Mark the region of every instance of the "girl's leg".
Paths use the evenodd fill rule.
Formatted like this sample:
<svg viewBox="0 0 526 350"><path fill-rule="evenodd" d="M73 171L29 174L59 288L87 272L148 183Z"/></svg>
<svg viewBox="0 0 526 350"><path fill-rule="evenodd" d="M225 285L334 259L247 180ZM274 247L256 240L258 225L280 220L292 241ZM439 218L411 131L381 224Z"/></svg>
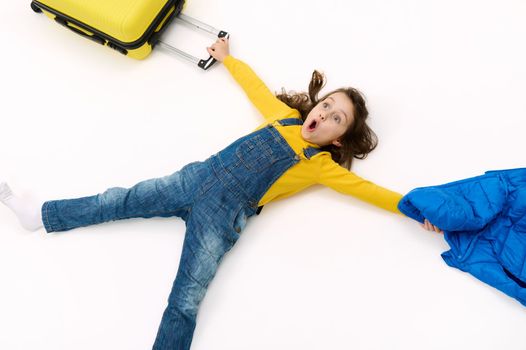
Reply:
<svg viewBox="0 0 526 350"><path fill-rule="evenodd" d="M200 215L193 211L187 222L187 229L178 271L168 301L168 305L164 312L153 348L155 350L188 350L191 344L196 323L196 318L199 306L224 254L229 251L237 239L238 235L233 225L227 222L231 221L227 215L222 216L219 212L211 216L222 217L224 223L218 224L212 220L209 215ZM242 230L238 226L237 231Z"/></svg>
<svg viewBox="0 0 526 350"><path fill-rule="evenodd" d="M42 219L47 232L65 231L75 228L116 220L138 217L148 218L158 216L180 216L185 217L195 195L198 191L202 176L208 170L200 163L194 163L173 174L165 177L143 181L128 189L118 187L109 189L98 195L80 198L45 202L42 207Z"/></svg>

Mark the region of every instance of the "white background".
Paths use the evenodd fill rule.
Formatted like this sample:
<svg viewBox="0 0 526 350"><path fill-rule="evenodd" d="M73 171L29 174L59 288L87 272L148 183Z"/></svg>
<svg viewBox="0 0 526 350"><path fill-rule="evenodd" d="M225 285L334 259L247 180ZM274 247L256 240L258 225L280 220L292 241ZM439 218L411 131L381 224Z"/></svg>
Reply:
<svg viewBox="0 0 526 350"><path fill-rule="evenodd" d="M485 170L524 167L526 52L526 3L521 0L485 1L416 1L327 1L295 0L289 1L191 0L184 12L232 33L231 54L249 63L271 89L305 90L314 67L325 72L329 80L325 91L345 85L357 86L368 96L372 126L381 140L378 148L364 161L356 161L353 170L364 177L403 194L417 186L433 185L482 174ZM192 350L275 349L526 349L526 311L523 305L465 273L447 266L439 255L448 248L440 235L424 231L417 223L321 187L314 187L289 199L266 206L261 216L250 220L239 241L224 260L202 304ZM114 186L128 187L141 180L170 174L189 162L204 159L258 126L262 119L221 65L206 72L160 49L141 62L83 39L30 10L28 1L4 1L0 14L1 72L0 176L22 196L44 199L68 198L94 194ZM83 228L60 234L25 233L8 210L0 207L0 349L130 350L151 349L177 267L185 225L179 218L137 219ZM215 39L177 35L177 30L167 35L184 47L201 40L203 46ZM207 57L204 47L197 54Z"/></svg>

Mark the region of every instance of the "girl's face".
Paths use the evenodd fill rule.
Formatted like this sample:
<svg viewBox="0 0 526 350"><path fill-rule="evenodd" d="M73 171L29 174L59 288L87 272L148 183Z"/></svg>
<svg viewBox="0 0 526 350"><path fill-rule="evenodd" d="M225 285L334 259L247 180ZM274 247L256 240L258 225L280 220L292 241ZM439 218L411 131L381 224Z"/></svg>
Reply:
<svg viewBox="0 0 526 350"><path fill-rule="evenodd" d="M319 146L324 146L332 144L338 147L341 147L340 137L342 137L351 125L353 121L353 105L349 97L344 92L337 92L330 95L326 98L318 103L310 112L304 122L301 129L301 134L304 140L318 145Z"/></svg>

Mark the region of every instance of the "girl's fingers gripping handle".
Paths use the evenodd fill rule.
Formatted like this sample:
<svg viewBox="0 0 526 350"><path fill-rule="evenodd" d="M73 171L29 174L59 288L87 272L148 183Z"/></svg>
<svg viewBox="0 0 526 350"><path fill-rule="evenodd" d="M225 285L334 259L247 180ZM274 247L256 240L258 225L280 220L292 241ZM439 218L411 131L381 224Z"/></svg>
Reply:
<svg viewBox="0 0 526 350"><path fill-rule="evenodd" d="M200 60L198 64L199 67L205 70L206 70L212 66L216 61L216 59L214 59L210 54L210 57L206 60ZM229 38L229 34L226 32L221 30L218 34L218 38L224 38L228 39Z"/></svg>

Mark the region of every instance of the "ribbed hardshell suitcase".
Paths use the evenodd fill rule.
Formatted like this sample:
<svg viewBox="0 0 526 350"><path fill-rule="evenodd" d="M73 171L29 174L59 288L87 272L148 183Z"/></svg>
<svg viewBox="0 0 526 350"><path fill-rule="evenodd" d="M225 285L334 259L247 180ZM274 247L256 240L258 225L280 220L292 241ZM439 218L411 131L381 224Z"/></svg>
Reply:
<svg viewBox="0 0 526 350"><path fill-rule="evenodd" d="M226 32L218 30L205 24L180 13L184 5L184 0L33 0L30 7L37 13L42 12L52 19L76 33L101 44L117 50L121 53L137 59L142 59L148 56L156 44L160 43L159 36L171 21L175 17L195 27L222 37L229 36ZM210 57L205 60L198 59L162 42L163 46L196 63L203 69L210 67L215 61Z"/></svg>

